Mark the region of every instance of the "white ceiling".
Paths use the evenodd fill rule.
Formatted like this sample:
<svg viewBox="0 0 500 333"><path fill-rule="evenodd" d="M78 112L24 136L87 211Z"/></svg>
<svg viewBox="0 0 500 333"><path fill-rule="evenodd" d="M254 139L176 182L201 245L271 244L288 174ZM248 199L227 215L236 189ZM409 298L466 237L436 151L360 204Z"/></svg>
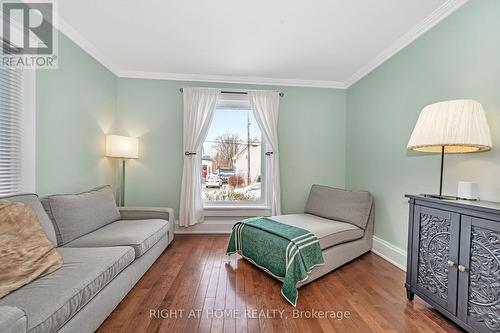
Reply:
<svg viewBox="0 0 500 333"><path fill-rule="evenodd" d="M190 1L168 0L60 0L58 4L59 26L62 31L119 76L231 82L269 83L343 88L353 83L391 56L468 0L248 0L196 0Z"/></svg>

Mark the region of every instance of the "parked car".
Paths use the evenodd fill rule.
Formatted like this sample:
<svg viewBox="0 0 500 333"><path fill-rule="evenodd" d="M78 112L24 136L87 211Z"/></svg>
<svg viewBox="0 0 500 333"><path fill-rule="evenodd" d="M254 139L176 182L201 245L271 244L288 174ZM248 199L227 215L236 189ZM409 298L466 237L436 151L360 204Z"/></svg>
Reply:
<svg viewBox="0 0 500 333"><path fill-rule="evenodd" d="M232 171L228 170L220 170L218 175L219 175L222 180L223 184L227 184L230 177L235 175L236 174Z"/></svg>
<svg viewBox="0 0 500 333"><path fill-rule="evenodd" d="M206 182L205 184L206 188L212 187L219 188L221 187L223 182L220 176L216 175L210 175L208 176L207 177Z"/></svg>

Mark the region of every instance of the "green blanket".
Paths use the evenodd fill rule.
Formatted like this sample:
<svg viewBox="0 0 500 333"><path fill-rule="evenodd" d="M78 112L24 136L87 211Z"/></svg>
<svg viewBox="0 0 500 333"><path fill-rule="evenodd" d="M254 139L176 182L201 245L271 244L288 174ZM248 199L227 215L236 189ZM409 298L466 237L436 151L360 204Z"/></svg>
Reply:
<svg viewBox="0 0 500 333"><path fill-rule="evenodd" d="M309 231L277 222L265 217L258 217L239 221L233 227L226 254L238 253L245 258L283 282L281 293L292 305L296 306L298 297L297 284L307 279L313 267L325 264L317 237Z"/></svg>

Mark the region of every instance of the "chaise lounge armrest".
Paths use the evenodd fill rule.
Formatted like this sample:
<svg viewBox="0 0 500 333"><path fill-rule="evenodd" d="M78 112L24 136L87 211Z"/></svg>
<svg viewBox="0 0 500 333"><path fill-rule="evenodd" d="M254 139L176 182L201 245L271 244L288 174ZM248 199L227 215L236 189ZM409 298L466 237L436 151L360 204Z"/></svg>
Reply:
<svg viewBox="0 0 500 333"><path fill-rule="evenodd" d="M26 315L24 311L16 307L8 306L0 306L0 332L5 333L25 333L27 329L27 319Z"/></svg>
<svg viewBox="0 0 500 333"><path fill-rule="evenodd" d="M133 220L156 219L161 219L169 221L169 243L173 240L174 234L175 220L174 211L172 208L160 207L119 207L120 214L122 220Z"/></svg>

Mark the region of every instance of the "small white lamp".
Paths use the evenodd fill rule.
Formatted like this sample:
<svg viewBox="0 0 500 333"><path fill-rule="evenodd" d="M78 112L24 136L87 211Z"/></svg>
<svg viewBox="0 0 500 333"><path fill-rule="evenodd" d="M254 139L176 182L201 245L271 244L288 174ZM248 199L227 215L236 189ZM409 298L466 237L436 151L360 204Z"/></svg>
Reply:
<svg viewBox="0 0 500 333"><path fill-rule="evenodd" d="M134 159L138 158L138 138L133 138L124 136L114 135L106 135L106 147L105 156L110 157L122 159L122 168L121 187L120 206L124 206L125 202L125 163L127 159Z"/></svg>
<svg viewBox="0 0 500 333"><path fill-rule="evenodd" d="M420 152L441 153L441 167L439 195L427 195L433 197L446 198L442 194L444 155L446 153L469 153L489 151L492 147L492 142L489 128L483 108L479 102L472 100L453 100L436 103L426 106L421 112L406 149ZM447 198L457 198L448 196Z"/></svg>

